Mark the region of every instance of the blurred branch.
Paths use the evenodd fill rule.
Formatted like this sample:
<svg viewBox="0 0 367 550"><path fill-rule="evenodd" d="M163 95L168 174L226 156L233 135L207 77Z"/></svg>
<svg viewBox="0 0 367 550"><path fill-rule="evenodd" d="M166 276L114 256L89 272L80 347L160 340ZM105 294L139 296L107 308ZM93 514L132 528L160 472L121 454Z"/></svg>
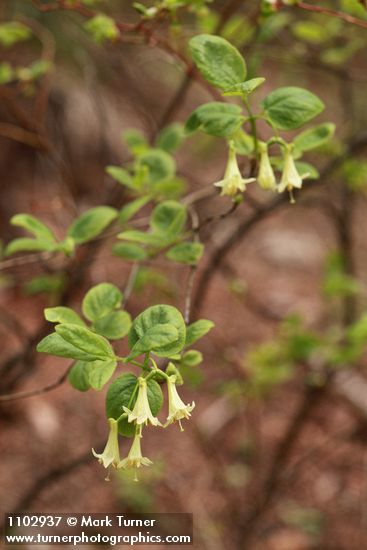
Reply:
<svg viewBox="0 0 367 550"><path fill-rule="evenodd" d="M27 334L20 322L4 307L0 307L0 322L6 327L14 333L21 342L26 342L28 338Z"/></svg>
<svg viewBox="0 0 367 550"><path fill-rule="evenodd" d="M57 388L63 384L67 379L70 371L73 365L70 365L67 370L63 373L61 377L54 382L48 385L38 389L27 391L20 392L12 394L0 395L0 403L5 402L14 401L30 397L41 395L53 390Z"/></svg>
<svg viewBox="0 0 367 550"><path fill-rule="evenodd" d="M255 503L251 498L251 507L247 514L244 515L240 512L236 520L240 526L238 535L243 548L251 539L260 519L269 506L276 491L280 480L283 474L284 465L287 461L296 441L299 437L304 426L309 419L316 406L324 395L325 391L325 387L321 388L305 386L304 392L297 409L289 423L287 430L278 445L269 469L261 486L256 491L257 498L254 497Z"/></svg>
<svg viewBox="0 0 367 550"><path fill-rule="evenodd" d="M274 311L257 299L256 295L250 292L249 289L246 289L242 300L239 300L242 305L252 313L258 316L267 321L274 322L278 322L282 320L283 316ZM220 268L222 275L228 279L235 279L239 277L232 265L227 261L222 264Z"/></svg>
<svg viewBox="0 0 367 550"><path fill-rule="evenodd" d="M64 465L59 466L51 470L44 475L37 479L16 505L11 513L21 513L29 508L30 506L48 486L57 482L71 473L76 469L89 463L93 458L92 452L89 448L88 450ZM105 445L105 439L96 444L97 447ZM4 527L1 524L0 527Z"/></svg>
<svg viewBox="0 0 367 550"><path fill-rule="evenodd" d="M335 10L330 9L326 7L310 4L301 1L297 1L294 5L294 7L308 11L338 18L348 23L356 25L362 28L367 29L367 22L362 19L358 18L347 13Z"/></svg>
<svg viewBox="0 0 367 550"><path fill-rule="evenodd" d="M36 133L20 127L13 124L9 123L0 122L0 136L25 144L37 149L45 149L45 143L41 137Z"/></svg>
<svg viewBox="0 0 367 550"><path fill-rule="evenodd" d="M153 19L149 21L142 19L135 23L128 23L114 18L115 25L121 33L120 37L116 39L116 42L123 41L125 35L129 33L135 34L142 37L145 42L148 46L160 48L170 55L178 60L184 67L186 74L186 78L182 83L180 89L180 98L182 99L188 88L189 82L193 77L200 82L208 91L212 96L218 99L223 99L221 94L202 78L194 66L186 57L182 52L174 48L169 41L156 33L153 26L156 21ZM75 12L87 18L91 18L96 16L97 12L78 2L72 5L68 4L65 0L60 0L52 4L44 4L38 0L33 0L33 4L39 11L46 12L65 10ZM167 116L162 115L162 120L169 117L175 109L178 100L174 99L168 110Z"/></svg>

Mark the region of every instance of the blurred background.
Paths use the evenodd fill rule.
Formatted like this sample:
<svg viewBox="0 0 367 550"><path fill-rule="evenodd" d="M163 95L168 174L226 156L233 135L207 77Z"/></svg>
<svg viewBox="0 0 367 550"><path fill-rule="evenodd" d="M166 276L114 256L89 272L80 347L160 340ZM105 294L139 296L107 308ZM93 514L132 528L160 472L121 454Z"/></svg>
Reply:
<svg viewBox="0 0 367 550"><path fill-rule="evenodd" d="M196 210L200 220L207 220L199 234L207 249L193 281L192 318L212 319L216 326L198 345L205 359L200 366L182 368L185 385L181 391L186 402L196 401L196 409L182 434L175 424L163 432L147 430L144 441L154 465L142 472L138 484L128 472L115 473L108 484L90 449L102 449L105 442L104 392L76 392L67 382L59 383L68 361L36 354L35 344L52 329L42 316L44 307L63 304L80 311L80 301L89 287L106 280L126 289L132 264L111 254L114 233L82 246L74 258L25 253L1 260L0 269L1 396L55 385L55 389L22 399L0 401L1 451L0 488L2 512L193 512L196 549L300 550L359 550L367 547L367 383L364 357L329 360L355 321L366 340L366 245L367 137L366 82L367 13L362 1L352 0L310 2L346 14L361 25L296 6L250 1L207 2L198 0L167 3L152 15L128 2L42 2L3 0L0 6L0 220L2 245L23 233L8 223L18 211L37 215L61 238L77 214L102 203L121 208L129 198L125 188L105 173L108 165L129 166L136 139L155 144L168 124L184 122L195 107L213 99L213 93L191 68L186 41L197 32L214 32L227 38L245 55L250 75L267 78L254 101L254 105L277 86L302 86L317 94L327 106L318 120L336 123L335 138L308 156L321 175L317 181L305 184L295 206L252 188L234 213L220 220L231 201L205 192L222 177L228 152L224 140L200 134L180 140L173 154L177 164L171 195L177 197L197 192ZM183 310L190 269L160 258L139 267L127 308L133 316L153 303L170 303ZM122 23L119 39L105 40L84 25L97 10ZM14 21L26 27L12 33L4 24ZM269 130L260 126L261 137L269 137ZM246 157L241 157L245 171L251 168ZM124 23L135 27L132 32L123 30Z"/></svg>

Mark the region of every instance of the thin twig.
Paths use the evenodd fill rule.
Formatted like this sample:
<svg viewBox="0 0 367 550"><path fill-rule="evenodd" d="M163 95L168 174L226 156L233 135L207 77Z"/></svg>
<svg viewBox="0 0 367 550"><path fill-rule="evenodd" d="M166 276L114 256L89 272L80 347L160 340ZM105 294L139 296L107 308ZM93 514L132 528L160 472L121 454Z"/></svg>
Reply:
<svg viewBox="0 0 367 550"><path fill-rule="evenodd" d="M310 4L303 2L299 1L294 4L294 7L308 11L338 18L348 23L353 24L362 28L367 29L367 22L350 14L343 12L331 9L321 6Z"/></svg>
<svg viewBox="0 0 367 550"><path fill-rule="evenodd" d="M64 465L59 466L51 470L36 480L28 490L10 513L21 513L29 508L32 504L46 488L73 472L74 470L91 462L93 458L92 451L89 449L80 455ZM102 446L106 441L102 441L97 443L96 447ZM1 524L0 527L4 527Z"/></svg>
<svg viewBox="0 0 367 550"><path fill-rule="evenodd" d="M258 524L258 522L269 505L273 497L278 484L283 472L284 464L286 463L296 441L300 436L302 428L304 427L321 398L324 394L324 390L316 387L306 386L305 390L297 409L289 424L287 429L277 448L269 470L266 476L261 488L256 491L258 496L255 502L251 501L251 507L247 514L243 518L242 509L239 514L240 518L235 518L240 526L238 534L242 544L241 548L246 548L245 544L250 541Z"/></svg>
<svg viewBox="0 0 367 550"><path fill-rule="evenodd" d="M73 365L70 365L67 370L63 373L61 377L54 382L43 387L33 390L14 393L15 394L0 395L0 402L5 402L14 401L30 397L41 395L51 391L59 387L64 384L68 377L68 375Z"/></svg>

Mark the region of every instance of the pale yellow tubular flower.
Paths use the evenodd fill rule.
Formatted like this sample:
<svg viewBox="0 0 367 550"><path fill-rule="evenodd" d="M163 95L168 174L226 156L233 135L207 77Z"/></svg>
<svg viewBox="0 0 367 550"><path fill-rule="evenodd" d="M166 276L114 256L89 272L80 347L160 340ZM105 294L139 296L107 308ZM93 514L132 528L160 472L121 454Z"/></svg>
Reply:
<svg viewBox="0 0 367 550"><path fill-rule="evenodd" d="M269 190L276 191L277 189L276 178L272 167L270 161L266 144L263 144L260 148L260 157L259 170L258 174L257 181L260 187L265 190Z"/></svg>
<svg viewBox="0 0 367 550"><path fill-rule="evenodd" d="M131 410L124 406L123 409L128 415L128 422L136 422L137 425L147 424L149 423L155 426L162 425L157 418L153 415L150 407L148 398L147 389L147 383L145 378L139 376L138 381L139 386L137 399L133 409Z"/></svg>
<svg viewBox="0 0 367 550"><path fill-rule="evenodd" d="M108 439L104 451L100 454L96 453L94 449L92 449L92 453L105 468L109 468L111 466L118 468L120 463L120 457L118 439L118 423L114 418L109 418L108 420L110 428Z"/></svg>
<svg viewBox="0 0 367 550"><path fill-rule="evenodd" d="M173 375L168 377L167 382L168 395L169 407L169 412L166 424L163 426L165 427L171 424L176 421L178 421L182 432L183 430L181 423L181 419L189 419L191 415L191 411L195 408L195 403L185 405L178 394L175 382L177 376Z"/></svg>
<svg viewBox="0 0 367 550"><path fill-rule="evenodd" d="M154 463L148 458L143 456L141 450L141 431L137 430L131 447L127 457L122 460L119 464L119 467L126 469L137 469L143 466L149 466ZM135 481L138 481L136 470L135 472Z"/></svg>
<svg viewBox="0 0 367 550"><path fill-rule="evenodd" d="M309 175L308 173L301 176L298 172L291 151L287 149L284 156L284 165L281 179L280 183L278 187L278 192L281 193L288 189L291 199L291 203L295 202L291 191L295 188L299 189L302 187L303 179L307 178Z"/></svg>
<svg viewBox="0 0 367 550"><path fill-rule="evenodd" d="M243 178L240 172L238 165L235 149L232 143L229 147L229 155L224 176L223 179L215 183L214 182L214 186L221 187L221 196L227 195L232 197L236 195L240 192L244 192L248 183L255 181L255 178Z"/></svg>

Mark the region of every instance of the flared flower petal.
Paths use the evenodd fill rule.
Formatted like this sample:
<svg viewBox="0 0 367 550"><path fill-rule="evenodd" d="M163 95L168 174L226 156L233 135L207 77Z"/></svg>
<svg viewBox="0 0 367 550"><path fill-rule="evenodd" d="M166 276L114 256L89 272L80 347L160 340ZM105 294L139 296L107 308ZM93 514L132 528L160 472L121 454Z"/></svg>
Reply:
<svg viewBox="0 0 367 550"><path fill-rule="evenodd" d="M120 457L118 439L118 423L114 418L109 418L108 420L110 428L108 439L104 451L100 454L96 453L94 449L92 449L92 453L105 468L109 468L111 466L118 468L120 463Z"/></svg>
<svg viewBox="0 0 367 550"><path fill-rule="evenodd" d="M183 430L181 423L181 419L190 419L191 413L195 406L195 403L185 405L178 393L175 382L177 378L173 375L168 377L167 381L169 408L168 414L167 421L164 426L165 427L171 424L176 421L178 421L180 426L181 432Z"/></svg>
<svg viewBox="0 0 367 550"><path fill-rule="evenodd" d="M221 188L221 195L234 196L240 192L244 192L248 183L255 181L255 178L243 178L240 172L237 161L236 153L234 147L230 144L229 151L229 155L225 172L223 179L215 183L213 185Z"/></svg>
<svg viewBox="0 0 367 550"><path fill-rule="evenodd" d="M155 426L162 425L157 418L153 415L150 407L148 398L147 389L147 383L145 378L139 376L138 381L139 386L137 399L133 409L131 410L124 406L123 409L128 415L128 422L136 422L137 425L147 424L149 423Z"/></svg>
<svg viewBox="0 0 367 550"><path fill-rule="evenodd" d="M135 436L130 450L128 456L119 462L119 467L126 469L137 469L143 466L149 466L154 463L148 458L143 456L141 450L141 436L138 431ZM134 478L137 480L137 477Z"/></svg>
<svg viewBox="0 0 367 550"><path fill-rule="evenodd" d="M295 188L299 189L302 187L303 179L307 178L309 174L305 174L301 176L298 172L292 155L290 150L286 150L284 160L284 165L281 179L280 183L278 187L278 192L281 193L288 189L291 195L291 202L295 202L292 195L292 190Z"/></svg>

